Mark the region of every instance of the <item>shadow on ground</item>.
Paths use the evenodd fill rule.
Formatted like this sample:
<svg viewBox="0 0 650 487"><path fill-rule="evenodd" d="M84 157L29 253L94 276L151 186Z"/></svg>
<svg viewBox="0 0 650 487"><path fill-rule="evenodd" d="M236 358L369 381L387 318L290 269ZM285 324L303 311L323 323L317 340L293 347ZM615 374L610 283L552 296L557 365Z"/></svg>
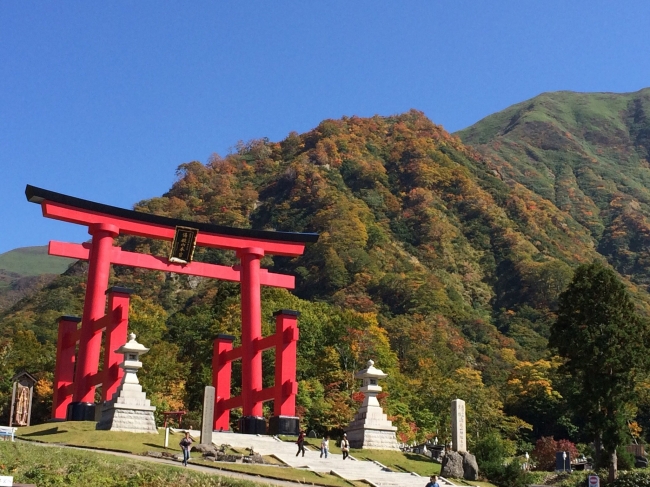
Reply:
<svg viewBox="0 0 650 487"><path fill-rule="evenodd" d="M52 428L35 432L19 435L22 437L40 436L58 434L67 432L67 430L59 430L58 427L54 427L56 428Z"/></svg>

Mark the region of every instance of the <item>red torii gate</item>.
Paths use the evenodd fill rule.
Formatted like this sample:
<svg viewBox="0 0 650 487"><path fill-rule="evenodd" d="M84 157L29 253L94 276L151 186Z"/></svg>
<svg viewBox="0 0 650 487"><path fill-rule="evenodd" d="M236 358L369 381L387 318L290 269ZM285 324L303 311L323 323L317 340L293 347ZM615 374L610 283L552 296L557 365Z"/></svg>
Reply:
<svg viewBox="0 0 650 487"><path fill-rule="evenodd" d="M56 414L61 414L61 404L67 400L63 397L72 387L72 400L67 406L66 419L71 420L94 420L94 387L103 380L111 381L102 385L104 394L114 386L115 378L105 370L97 374L103 328L108 328L111 318L105 318L106 298L111 264L123 265L241 282L242 346L229 352L223 347L214 362L213 379L217 394L215 401L215 428L225 409L241 406L244 410L239 429L246 433L261 433L265 429L261 403L267 400L275 399L275 412L270 425L279 425L280 432L294 433L297 428L295 417L295 342L297 338L296 313L284 310L276 317L276 335L262 339L260 290L262 285L294 289L295 277L273 273L260 268L260 259L265 255L297 256L303 254L306 243L316 242L319 234L263 231L228 227L175 219L109 206L27 185L25 193L28 201L40 204L45 217L87 226L92 239L90 243L76 244L50 241L49 254L89 261L87 284L81 327L77 333L75 318L63 317L60 325L66 329L65 350L65 359L70 363L70 349L78 339L79 346L73 383L68 376L54 387L59 393ZM196 262L181 264L172 263L166 258L124 251L113 246L114 238L122 234L172 241L178 226L198 229L196 243L200 246L234 250L241 264L232 267ZM277 346L276 384L274 388L262 390L262 351ZM230 360L242 358L242 395L237 398L230 398ZM215 340L215 353L221 345L223 338ZM57 369L59 360L64 358L57 355ZM121 344L114 340L111 346ZM218 427L224 427L223 418Z"/></svg>

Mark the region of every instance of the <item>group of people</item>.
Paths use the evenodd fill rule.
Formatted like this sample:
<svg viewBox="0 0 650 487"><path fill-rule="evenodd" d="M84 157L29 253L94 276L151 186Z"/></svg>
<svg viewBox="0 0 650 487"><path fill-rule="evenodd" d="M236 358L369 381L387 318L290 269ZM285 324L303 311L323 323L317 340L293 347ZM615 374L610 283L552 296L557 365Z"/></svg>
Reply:
<svg viewBox="0 0 650 487"><path fill-rule="evenodd" d="M193 441L188 430L179 444L181 447L183 454L183 465L187 466L190 455L191 446ZM329 448L329 436L324 436L321 442L320 451L320 458L328 458ZM305 438L306 436L304 431L300 431L297 441L298 448L297 457L301 453L304 458L305 453ZM349 455L350 445L346 434L344 434L341 443L341 449L344 461ZM425 487L440 487L437 476L433 475Z"/></svg>
<svg viewBox="0 0 650 487"><path fill-rule="evenodd" d="M298 456L301 452L304 458L305 452L305 431L300 431L298 438L296 442L298 446L298 451L295 456ZM329 448L329 436L324 436L321 442L320 451L320 458L328 458ZM344 461L349 455L349 451L350 447L348 439L346 434L344 434L341 443L341 449Z"/></svg>

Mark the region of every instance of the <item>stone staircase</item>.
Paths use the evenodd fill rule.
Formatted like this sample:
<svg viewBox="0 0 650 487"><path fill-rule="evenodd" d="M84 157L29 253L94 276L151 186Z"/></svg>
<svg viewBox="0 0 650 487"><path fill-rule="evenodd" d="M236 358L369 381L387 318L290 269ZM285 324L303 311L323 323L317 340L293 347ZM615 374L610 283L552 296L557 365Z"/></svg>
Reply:
<svg viewBox="0 0 650 487"><path fill-rule="evenodd" d="M359 461L353 458L343 459L341 454L330 453L327 459L320 457L320 451L307 449L305 456L296 457L297 445L290 442L284 442L271 436L255 435L249 435L227 432L213 432L213 443L218 446L226 444L238 449L250 448L263 455L272 455L285 464L294 468L311 470L317 472L330 473L351 481L365 481L378 487L425 487L429 479L413 473L395 472L388 471L385 467L377 462L367 461ZM439 478L440 486L452 486L457 485L446 479ZM192 436L197 438L201 432L192 431Z"/></svg>

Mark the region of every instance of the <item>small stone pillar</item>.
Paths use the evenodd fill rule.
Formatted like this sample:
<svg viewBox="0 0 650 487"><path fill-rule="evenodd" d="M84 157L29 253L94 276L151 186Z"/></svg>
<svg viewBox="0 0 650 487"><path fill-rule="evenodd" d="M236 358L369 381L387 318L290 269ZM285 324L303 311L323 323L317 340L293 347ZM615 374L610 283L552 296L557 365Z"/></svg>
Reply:
<svg viewBox="0 0 650 487"><path fill-rule="evenodd" d="M465 405L465 401L459 399L451 400L452 437L452 450L458 452L467 452L466 441L466 426Z"/></svg>
<svg viewBox="0 0 650 487"><path fill-rule="evenodd" d="M363 386L359 389L364 395L363 404L346 430L347 435L351 448L357 448L399 450L395 433L397 429L383 412L376 397L383 389L377 384L378 380L388 377L380 370L375 368L373 360L368 360L367 368L355 374L355 378L363 380Z"/></svg>
<svg viewBox="0 0 650 487"><path fill-rule="evenodd" d="M124 354L124 362L120 365L125 371L122 382L111 400L104 403L101 418L95 428L99 430L124 431L139 433L149 433L158 434L154 417L155 406L150 406L150 400L146 398L146 393L142 391L142 387L137 377L137 371L143 366L138 357L150 350L135 341L136 335L132 333L129 336L130 340L119 348L116 352Z"/></svg>

